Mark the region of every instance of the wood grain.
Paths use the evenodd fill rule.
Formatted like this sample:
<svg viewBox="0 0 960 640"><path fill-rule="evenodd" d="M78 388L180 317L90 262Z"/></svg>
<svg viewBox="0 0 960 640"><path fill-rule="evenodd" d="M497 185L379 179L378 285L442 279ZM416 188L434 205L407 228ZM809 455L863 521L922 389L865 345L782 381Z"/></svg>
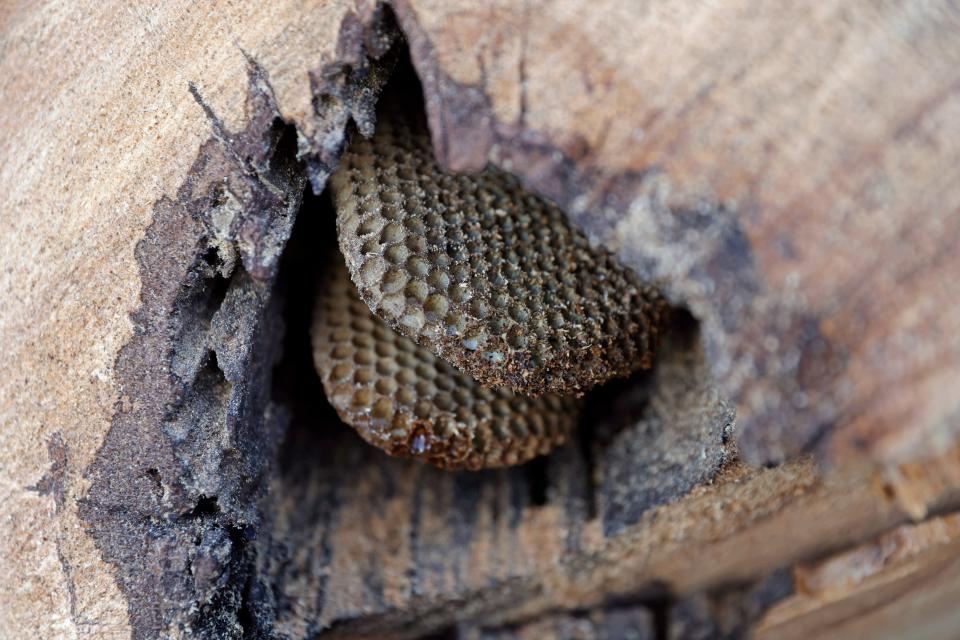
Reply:
<svg viewBox="0 0 960 640"><path fill-rule="evenodd" d="M954 514L933 518L920 524L903 526L855 548L811 565L802 565L795 570L798 593L770 610L757 627L757 638L844 638L851 637L896 638L905 636L934 638L954 635L959 621L955 605L959 589L956 578L960 564L958 553L960 549L960 519Z"/></svg>
<svg viewBox="0 0 960 640"><path fill-rule="evenodd" d="M956 507L960 319L957 241L960 234L960 15L951 1L792 3L764 7L742 0L625 3L618 0L473 3L395 0L385 15L374 2L170 3L154 6L74 1L6 4L0 11L0 476L0 583L0 634L9 637L141 637L190 632L204 615L212 635L271 629L378 633L390 623L410 632L446 624L453 612L529 620L549 610L596 603L600 593L636 597L654 582L683 594L744 579L875 536L900 523ZM648 464L666 470L663 481L596 441L549 462L545 498L536 472L442 479L377 458L365 462L356 484L339 484L344 462L273 461L288 415L269 379L279 333L275 276L304 179L320 192L342 149L347 125L368 131L394 38L393 12L422 85L438 160L455 170L496 163L563 206L579 225L699 319L712 398L736 405L738 451L748 462L792 460L773 470L737 464L720 422L698 422L696 411L672 396L633 425L615 451L649 442ZM955 583L920 572L896 593L951 594ZM414 580L400 559L416 547L422 573ZM676 424L700 425L708 438L677 436ZM834 467L823 475L802 451ZM364 499L385 507L380 514L362 508ZM347 447L346 460L373 455ZM183 448L182 433L200 434ZM415 546L406 536L419 521Z"/></svg>

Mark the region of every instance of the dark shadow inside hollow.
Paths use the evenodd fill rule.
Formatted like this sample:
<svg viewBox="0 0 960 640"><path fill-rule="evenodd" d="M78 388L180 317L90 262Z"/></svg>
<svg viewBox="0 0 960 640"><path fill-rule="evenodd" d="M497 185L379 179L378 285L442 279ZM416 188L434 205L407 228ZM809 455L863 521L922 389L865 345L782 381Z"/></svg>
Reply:
<svg viewBox="0 0 960 640"><path fill-rule="evenodd" d="M252 629L294 637L343 634L426 633L465 619L483 620L485 616L535 596L541 590L540 580L557 566L582 560L598 542L587 540L598 527L605 542L613 539L658 506L673 501L714 476L730 456L727 441L733 422L733 411L714 388L699 339L696 321L687 313L677 310L653 368L591 392L576 440L548 456L515 468L476 472L441 471L413 461L393 458L367 444L339 419L327 400L313 365L309 332L318 270L328 252L337 250L332 206L327 193L306 196L283 257L276 291L283 301L284 353L273 374L272 399L289 413L289 426L260 507L263 523L255 541L256 568L246 595L257 614L247 619ZM422 90L404 51L385 90L422 102Z"/></svg>

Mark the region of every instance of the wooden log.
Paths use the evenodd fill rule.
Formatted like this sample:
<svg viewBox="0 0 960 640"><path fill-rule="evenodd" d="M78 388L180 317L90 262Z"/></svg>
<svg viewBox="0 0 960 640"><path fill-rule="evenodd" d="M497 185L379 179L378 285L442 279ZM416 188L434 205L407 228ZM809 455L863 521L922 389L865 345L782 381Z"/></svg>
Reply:
<svg viewBox="0 0 960 640"><path fill-rule="evenodd" d="M469 617L482 628L535 622L555 609L601 607L605 598L693 597L868 540L899 524L958 507L956 374L960 373L960 260L953 248L960 234L960 51L957 10L946 0L917 4L856 1L762 7L740 0L713 3L495 2L337 2L132 6L108 2L28 3L0 8L0 247L0 354L0 582L0 635L7 637L124 637L424 633ZM384 458L359 444L328 412L302 361L304 327L296 301L309 296L310 270L329 213L319 195L344 146L347 126L371 130L377 93L407 51L420 83L439 161L458 171L493 161L565 208L573 221L692 313L700 327L666 346L658 369L596 403L583 441L539 464L494 474L442 474ZM764 630L819 629L792 599L764 619ZM904 586L947 596L955 583L922 579ZM774 469L749 463L787 461Z"/></svg>
<svg viewBox="0 0 960 640"><path fill-rule="evenodd" d="M799 566L795 571L798 588L796 595L779 603L767 613L756 629L760 638L853 637L895 638L907 636L948 637L955 634L960 622L955 605L960 587L956 578L960 563L960 520L956 514L933 518L920 524L902 526L867 543L818 562Z"/></svg>

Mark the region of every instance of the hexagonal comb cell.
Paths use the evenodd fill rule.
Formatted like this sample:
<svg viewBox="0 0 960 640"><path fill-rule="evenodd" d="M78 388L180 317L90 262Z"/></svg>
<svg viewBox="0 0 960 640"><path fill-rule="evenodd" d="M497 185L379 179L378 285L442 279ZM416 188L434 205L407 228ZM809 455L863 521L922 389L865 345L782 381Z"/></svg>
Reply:
<svg viewBox="0 0 960 640"><path fill-rule="evenodd" d="M384 107L373 139L354 138L330 182L335 203L340 246L364 303L391 327L424 346L486 386L508 387L527 395L582 392L603 381L649 367L665 304L654 288L644 285L603 248L591 247L585 236L570 227L561 209L524 189L512 175L494 168L471 174L446 173L435 161L423 115L397 104Z"/></svg>
<svg viewBox="0 0 960 640"><path fill-rule="evenodd" d="M316 298L312 334L314 362L328 398L342 419L356 429L364 439L391 454L422 459L439 467L475 469L517 464L547 452L566 440L576 421L580 402L550 394L535 399L523 397L505 389L488 389L406 337L395 332L373 315L360 299L340 258L326 270Z"/></svg>

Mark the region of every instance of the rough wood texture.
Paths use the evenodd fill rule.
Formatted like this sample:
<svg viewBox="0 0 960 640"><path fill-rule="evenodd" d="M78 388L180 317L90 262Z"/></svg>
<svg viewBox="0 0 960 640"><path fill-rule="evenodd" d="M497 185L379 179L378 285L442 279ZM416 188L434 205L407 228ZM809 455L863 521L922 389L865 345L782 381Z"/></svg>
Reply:
<svg viewBox="0 0 960 640"><path fill-rule="evenodd" d="M335 637L378 637L387 632L409 637L465 619L480 620L487 629L552 616L552 612L604 606L607 602L653 603L668 593L677 598L759 580L781 568L872 537L909 518L880 472L857 472L845 477L819 478L808 461L760 472L734 465L712 482L669 504L643 502L644 492L634 495L640 518L605 531L608 505L601 500L599 516L591 518L583 502L591 497L581 484L583 459L569 450L551 459L546 471L547 503L538 506L531 499L532 478L523 468L478 476L445 474L420 466L379 456L334 432L322 440L301 432L291 443L291 451L307 452L275 482L274 495L285 496L271 530L264 533L258 557L268 560L258 571L276 587L269 605L277 610L277 628L293 637L307 636L331 626ZM960 495L956 487L926 506L931 509L956 508ZM723 625L745 624L729 612ZM352 470L354 480L347 488L339 479ZM957 466L957 453L943 462Z"/></svg>
<svg viewBox="0 0 960 640"><path fill-rule="evenodd" d="M580 640L653 640L657 637L652 613L646 606L630 606L612 607L608 609L567 613L548 617L518 625L496 628L466 628L458 629L457 638L463 640L558 640L564 638L576 638Z"/></svg>
<svg viewBox="0 0 960 640"><path fill-rule="evenodd" d="M756 630L757 638L845 638L856 637L889 638L916 637L934 638L955 636L960 623L956 605L960 590L957 576L960 569L960 516L954 514L930 519L920 524L900 527L868 543L816 563L796 567L797 594L773 607L760 622Z"/></svg>
<svg viewBox="0 0 960 640"><path fill-rule="evenodd" d="M547 486L528 469L483 476L434 476L351 445L305 457L322 439L295 421L279 464L272 464L293 402L271 383L280 334L278 266L307 179L319 192L339 157L348 121L368 132L395 33L372 2L165 3L157 7L82 1L8 4L0 10L0 354L0 583L0 634L9 637L152 637L163 632L214 636L323 629L376 633L427 612L410 634L446 623L456 610L523 620L549 609L596 604L600 593L637 598L658 580L680 594L761 574L957 504L956 438L960 365L960 215L960 16L950 1L790 3L766 7L747 1L475 3L405 0L390 3L421 81L438 159L455 170L495 162L565 207L572 219L700 319L707 367L737 409L740 451L751 461L779 460L811 447L838 469L822 479L808 460L760 471L729 460L724 403L711 383L695 378L695 407L657 383L633 424L547 463ZM917 578L916 588L947 595L956 585ZM643 451L659 474L646 475L626 451ZM355 501L376 498L389 512L371 513ZM391 535L418 522L416 540ZM784 614L782 628L807 622ZM415 571L401 560L416 549Z"/></svg>

